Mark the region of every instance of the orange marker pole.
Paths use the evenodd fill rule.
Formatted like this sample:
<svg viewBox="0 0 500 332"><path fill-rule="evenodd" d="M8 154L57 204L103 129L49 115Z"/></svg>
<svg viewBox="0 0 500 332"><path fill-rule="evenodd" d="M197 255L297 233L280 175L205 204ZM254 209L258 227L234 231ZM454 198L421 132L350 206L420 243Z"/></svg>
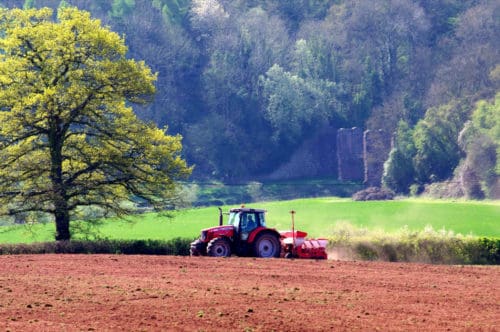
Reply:
<svg viewBox="0 0 500 332"><path fill-rule="evenodd" d="M293 210L290 211L290 212L292 216L292 230L293 246L293 250L295 250L295 237L294 220L294 214L297 213Z"/></svg>

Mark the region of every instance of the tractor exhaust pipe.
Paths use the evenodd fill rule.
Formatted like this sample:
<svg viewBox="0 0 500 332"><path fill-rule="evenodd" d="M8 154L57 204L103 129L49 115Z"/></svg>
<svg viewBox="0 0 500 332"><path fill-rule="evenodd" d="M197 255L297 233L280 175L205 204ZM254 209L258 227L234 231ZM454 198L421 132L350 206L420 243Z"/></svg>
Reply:
<svg viewBox="0 0 500 332"><path fill-rule="evenodd" d="M223 224L223 215L222 208L218 207L219 211L219 226L222 226Z"/></svg>

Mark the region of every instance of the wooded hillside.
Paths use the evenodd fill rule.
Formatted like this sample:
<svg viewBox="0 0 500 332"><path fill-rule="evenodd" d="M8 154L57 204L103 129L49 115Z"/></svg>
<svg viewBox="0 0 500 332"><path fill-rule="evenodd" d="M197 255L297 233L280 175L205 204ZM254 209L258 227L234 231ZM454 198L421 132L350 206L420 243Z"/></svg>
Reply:
<svg viewBox="0 0 500 332"><path fill-rule="evenodd" d="M385 167L384 184L397 192L419 192L426 184L447 181L444 191L477 198L499 196L500 108L500 2L491 0L299 0L281 1L259 0L28 0L8 0L1 2L7 7L53 7L70 5L86 10L125 37L130 57L144 60L158 74L157 93L154 103L136 111L141 118L154 121L160 126L169 125L169 132L182 134L186 160L195 166L193 177L197 179L217 179L225 182L295 176L337 176L335 131L339 128L359 127L363 129L381 130L394 137L394 144Z"/></svg>

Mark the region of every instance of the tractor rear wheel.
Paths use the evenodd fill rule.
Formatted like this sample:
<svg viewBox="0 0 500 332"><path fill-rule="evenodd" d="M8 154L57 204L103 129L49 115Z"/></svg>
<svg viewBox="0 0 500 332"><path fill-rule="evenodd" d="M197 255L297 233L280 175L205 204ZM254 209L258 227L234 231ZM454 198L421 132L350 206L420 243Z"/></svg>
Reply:
<svg viewBox="0 0 500 332"><path fill-rule="evenodd" d="M196 239L198 240L193 241L190 246L190 255L193 256L202 256L206 255L206 243L202 242L200 239Z"/></svg>
<svg viewBox="0 0 500 332"><path fill-rule="evenodd" d="M253 245L254 252L255 257L269 258L280 258L281 248L280 242L277 236L270 233L264 233L259 235L254 242L254 247Z"/></svg>
<svg viewBox="0 0 500 332"><path fill-rule="evenodd" d="M207 252L208 256L217 257L227 257L231 256L231 246L229 240L224 238L215 238L208 243L207 248Z"/></svg>

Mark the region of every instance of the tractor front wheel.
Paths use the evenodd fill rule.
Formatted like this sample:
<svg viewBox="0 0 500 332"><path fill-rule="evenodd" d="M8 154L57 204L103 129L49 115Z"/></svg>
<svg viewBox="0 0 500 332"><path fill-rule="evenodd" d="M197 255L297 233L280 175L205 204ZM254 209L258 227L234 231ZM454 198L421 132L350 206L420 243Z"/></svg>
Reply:
<svg viewBox="0 0 500 332"><path fill-rule="evenodd" d="M206 249L207 245L199 239L193 241L190 246L190 255L193 256L202 256L206 255Z"/></svg>
<svg viewBox="0 0 500 332"><path fill-rule="evenodd" d="M256 257L269 258L280 258L281 248L280 242L276 235L268 233L263 233L257 237L254 243L254 254Z"/></svg>
<svg viewBox="0 0 500 332"><path fill-rule="evenodd" d="M208 256L217 257L227 257L231 256L231 246L229 240L228 240L224 238L215 238L209 242L207 248L207 252Z"/></svg>

